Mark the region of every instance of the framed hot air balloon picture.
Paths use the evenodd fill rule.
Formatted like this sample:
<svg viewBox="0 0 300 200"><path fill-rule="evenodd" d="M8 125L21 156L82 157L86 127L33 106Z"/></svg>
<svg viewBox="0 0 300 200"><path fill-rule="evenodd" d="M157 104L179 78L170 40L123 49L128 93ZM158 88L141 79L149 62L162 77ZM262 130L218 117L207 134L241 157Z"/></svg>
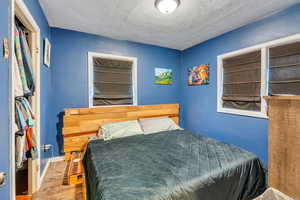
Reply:
<svg viewBox="0 0 300 200"><path fill-rule="evenodd" d="M198 65L200 66L191 67L193 68L188 68L188 84L189 86L202 85L209 84L209 65Z"/></svg>
<svg viewBox="0 0 300 200"><path fill-rule="evenodd" d="M155 84L164 85L171 85L173 82L173 78L172 69L160 68L155 68Z"/></svg>

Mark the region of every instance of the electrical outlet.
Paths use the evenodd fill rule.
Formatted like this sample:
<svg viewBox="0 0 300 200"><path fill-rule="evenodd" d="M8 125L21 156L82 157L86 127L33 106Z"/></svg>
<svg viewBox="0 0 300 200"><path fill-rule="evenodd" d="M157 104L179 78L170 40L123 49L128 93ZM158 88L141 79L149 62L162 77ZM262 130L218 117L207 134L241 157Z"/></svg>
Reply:
<svg viewBox="0 0 300 200"><path fill-rule="evenodd" d="M43 147L44 152L45 152L50 149L52 148L52 144L44 144Z"/></svg>

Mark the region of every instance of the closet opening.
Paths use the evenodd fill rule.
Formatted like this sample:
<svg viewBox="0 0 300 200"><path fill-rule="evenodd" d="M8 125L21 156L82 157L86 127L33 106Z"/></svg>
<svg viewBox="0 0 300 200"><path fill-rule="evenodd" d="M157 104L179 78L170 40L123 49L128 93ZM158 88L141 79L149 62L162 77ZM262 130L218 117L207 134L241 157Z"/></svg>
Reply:
<svg viewBox="0 0 300 200"><path fill-rule="evenodd" d="M11 29L11 61L10 77L11 105L11 153L11 166L13 166L11 170L11 193L12 199L31 199L32 194L38 190L40 185L40 30L37 24L22 0L15 0L12 4Z"/></svg>

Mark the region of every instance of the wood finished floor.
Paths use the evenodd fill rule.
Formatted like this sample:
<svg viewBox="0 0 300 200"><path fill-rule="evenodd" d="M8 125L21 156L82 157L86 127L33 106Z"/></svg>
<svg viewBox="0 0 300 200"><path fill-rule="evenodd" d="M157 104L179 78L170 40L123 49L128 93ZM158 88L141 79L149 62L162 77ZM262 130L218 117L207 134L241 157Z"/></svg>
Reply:
<svg viewBox="0 0 300 200"><path fill-rule="evenodd" d="M80 185L67 185L66 183L67 181L65 175L66 171L67 163L63 161L59 162L57 162L51 163L48 169L45 177L41 187L39 191L33 195L33 200L81 200L83 199L82 192L82 186Z"/></svg>

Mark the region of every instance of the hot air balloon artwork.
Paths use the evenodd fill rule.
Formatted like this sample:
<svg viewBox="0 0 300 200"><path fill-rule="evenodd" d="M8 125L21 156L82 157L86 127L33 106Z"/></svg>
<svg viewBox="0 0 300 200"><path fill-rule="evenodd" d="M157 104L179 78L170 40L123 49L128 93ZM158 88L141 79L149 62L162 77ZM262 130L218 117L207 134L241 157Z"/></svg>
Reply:
<svg viewBox="0 0 300 200"><path fill-rule="evenodd" d="M171 85L173 82L172 73L172 69L160 68L155 68L155 84L166 85Z"/></svg>

